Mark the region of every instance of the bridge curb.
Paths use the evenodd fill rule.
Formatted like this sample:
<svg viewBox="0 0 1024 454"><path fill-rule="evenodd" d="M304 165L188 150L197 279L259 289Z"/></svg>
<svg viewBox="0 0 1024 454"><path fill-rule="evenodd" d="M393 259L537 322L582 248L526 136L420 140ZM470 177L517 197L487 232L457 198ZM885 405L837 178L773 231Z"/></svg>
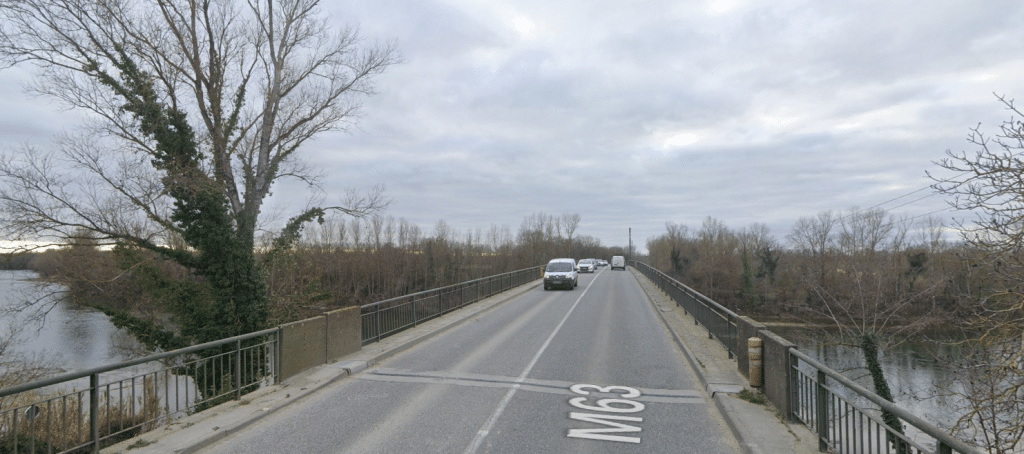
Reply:
<svg viewBox="0 0 1024 454"><path fill-rule="evenodd" d="M460 325L470 319L494 309L507 302L536 287L541 285L541 281L522 285L493 296L495 300L490 302L484 301L478 302L422 324L418 327L392 336L375 343L364 346L362 350L347 357L352 360L365 362L366 367L371 367L389 358L405 351L423 342Z"/></svg>
<svg viewBox="0 0 1024 454"><path fill-rule="evenodd" d="M422 324L418 327L365 346L360 351L346 356L333 363L318 366L301 372L279 384L245 395L242 401L231 401L199 413L178 419L163 428L148 432L101 450L105 454L193 454L256 423L267 416L291 405L345 378L363 371L384 360L501 305L540 285L539 281L519 286Z"/></svg>
<svg viewBox="0 0 1024 454"><path fill-rule="evenodd" d="M724 371L709 372L708 368L692 350L679 332L668 319L658 301L666 300L672 304L674 314L678 309L672 300L643 275L633 268L629 268L657 314L682 350L688 362L733 435L746 454L783 453L818 453L815 435L803 426L788 424L781 420L771 403L766 406L756 405L731 396L747 388L747 381L736 369L735 360L726 360L734 367ZM721 350L721 356L724 360L728 356L724 346L719 346ZM763 430L766 425L770 427L777 427L779 430Z"/></svg>

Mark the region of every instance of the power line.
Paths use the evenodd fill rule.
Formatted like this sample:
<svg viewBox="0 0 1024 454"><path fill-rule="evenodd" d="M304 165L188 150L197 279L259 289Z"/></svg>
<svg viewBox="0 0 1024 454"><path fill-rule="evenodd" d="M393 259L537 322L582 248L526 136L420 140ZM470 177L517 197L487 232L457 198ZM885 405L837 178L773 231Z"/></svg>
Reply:
<svg viewBox="0 0 1024 454"><path fill-rule="evenodd" d="M883 205L931 188L931 186L926 186L926 187L907 193L886 201L864 209L853 211L837 219L841 221L847 218L882 206ZM937 192L933 192L933 193L891 208L885 209L887 211L913 203L938 194Z"/></svg>
<svg viewBox="0 0 1024 454"><path fill-rule="evenodd" d="M865 209L854 211L846 215L839 218L840 221L849 217L863 212L869 210L880 207L886 204L931 188L933 187L930 185L924 187L880 203ZM888 211L905 206L924 199L940 194L939 192L934 192L930 194L891 208L885 209L885 211ZM947 181L958 178L972 172L966 171L943 181ZM946 208L927 214L933 214L937 212L949 210Z"/></svg>
<svg viewBox="0 0 1024 454"><path fill-rule="evenodd" d="M937 192L934 192L930 194L908 202L889 208L889 210L891 210L902 207L921 200L934 196L938 194Z"/></svg>
<svg viewBox="0 0 1024 454"><path fill-rule="evenodd" d="M948 207L941 209L937 210L927 213L909 218L908 221L912 221L918 218L919 218L931 215L937 213L950 210L953 207Z"/></svg>

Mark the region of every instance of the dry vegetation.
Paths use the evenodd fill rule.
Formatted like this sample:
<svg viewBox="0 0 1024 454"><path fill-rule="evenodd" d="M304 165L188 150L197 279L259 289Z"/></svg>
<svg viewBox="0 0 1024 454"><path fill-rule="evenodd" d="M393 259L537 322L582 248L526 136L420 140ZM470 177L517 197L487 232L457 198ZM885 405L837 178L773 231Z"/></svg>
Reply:
<svg viewBox="0 0 1024 454"><path fill-rule="evenodd" d="M961 248L948 246L941 238L942 225L930 217L916 222L895 217L880 210L854 210L847 212L824 212L812 217L799 219L783 241L771 233L767 226L758 223L735 231L714 218L707 218L698 230L668 222L666 233L648 240L649 263L731 309L767 320L776 318L842 322L846 324L894 325L939 323L962 313L960 285L977 285L979 276L965 275Z"/></svg>
<svg viewBox="0 0 1024 454"><path fill-rule="evenodd" d="M89 398L87 392L55 393L44 395L35 392L26 392L0 399L0 408L5 409L0 415L0 453L15 452L91 452L89 428ZM155 428L163 414L153 379L146 379L140 395L134 398L123 396L115 391L101 393L98 415L99 433L103 446L109 446Z"/></svg>
<svg viewBox="0 0 1024 454"><path fill-rule="evenodd" d="M270 300L271 323L276 324L302 319L341 307L366 304L412 293L543 264L555 257L609 257L625 254L621 248L602 246L597 239L575 233L579 214L550 215L537 213L526 217L515 235L508 226L492 226L487 230L460 231L440 220L429 234L403 219L377 215L369 218L330 218L305 230L301 241L287 251L263 256ZM80 304L127 310L163 325L174 325L167 317L161 294L146 287L146 275L157 273L176 281L200 281L197 277L175 263L148 252L135 250L130 252L101 250L86 242L35 254L28 264L43 277L66 285L73 300Z"/></svg>

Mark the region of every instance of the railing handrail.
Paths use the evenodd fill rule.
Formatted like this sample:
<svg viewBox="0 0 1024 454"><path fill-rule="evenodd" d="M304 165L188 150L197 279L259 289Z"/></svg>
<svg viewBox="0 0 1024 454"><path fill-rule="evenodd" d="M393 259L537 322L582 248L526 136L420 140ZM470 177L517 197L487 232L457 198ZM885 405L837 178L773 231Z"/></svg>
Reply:
<svg viewBox="0 0 1024 454"><path fill-rule="evenodd" d="M26 391L45 387L94 375L163 359L174 356L187 354L239 341L267 335L277 333L280 328L269 329L205 343L165 352L155 354L127 361L106 365L84 370L66 373L6 388L0 389L0 398Z"/></svg>
<svg viewBox="0 0 1024 454"><path fill-rule="evenodd" d="M739 318L740 316L734 312L718 303L706 296L694 290L686 285L663 272L643 262L634 261L634 266L638 265L642 265L658 275L668 279L671 283L685 292L694 298L708 305L716 311L735 318Z"/></svg>
<svg viewBox="0 0 1024 454"><path fill-rule="evenodd" d="M279 327L264 330L186 347L170 351L158 353L135 359L62 374L17 385L6 388L0 389L0 398L30 390L88 377L94 374L104 373L137 365L164 359L169 357L191 353L239 341L276 333ZM530 267L519 270L502 273L446 286L405 295L361 306L359 307L363 309L407 298L461 286L498 277L527 271L538 267Z"/></svg>
<svg viewBox="0 0 1024 454"><path fill-rule="evenodd" d="M430 293L433 293L449 289L468 285L474 283L489 280L494 278L513 274L520 273L539 268L538 266L523 268L525 269L516 270L458 283L405 295L359 306L361 310L367 309L384 304L402 300L412 297L416 297Z"/></svg>
<svg viewBox="0 0 1024 454"><path fill-rule="evenodd" d="M911 413L907 410L867 389L824 364L805 354L798 349L792 348L789 353L858 394L876 404L881 408L892 413L901 419L909 423L922 432L951 447L962 453L975 454L982 454L981 452L950 435L941 429Z"/></svg>
<svg viewBox="0 0 1024 454"><path fill-rule="evenodd" d="M789 353L795 356L825 375L832 378L857 394L876 404L881 408L890 412L940 443L965 454L982 454L981 452L937 427L860 385L824 364L812 358L795 348L789 348ZM634 262L634 266L640 269L642 273L653 272L655 276L663 278L695 299L716 311L738 318L738 315L666 274L643 262Z"/></svg>

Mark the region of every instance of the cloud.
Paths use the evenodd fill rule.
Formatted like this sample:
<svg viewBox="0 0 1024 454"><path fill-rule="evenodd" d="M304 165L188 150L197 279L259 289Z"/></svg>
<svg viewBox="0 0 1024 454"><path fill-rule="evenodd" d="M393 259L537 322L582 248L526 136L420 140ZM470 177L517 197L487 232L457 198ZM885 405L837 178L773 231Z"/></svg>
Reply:
<svg viewBox="0 0 1024 454"><path fill-rule="evenodd" d="M736 229L760 221L783 237L796 219L824 210L873 205L930 184L924 175L947 148L962 149L967 128L980 122L995 127L1006 115L991 93L1024 96L1024 58L1019 50L1024 40L1024 3L1000 0L978 3L948 0L916 4L889 1L823 2L811 0L624 1L522 1L507 3L460 0L359 0L329 6L335 21L358 25L367 41L396 39L406 59L379 78L377 95L364 99L360 126L348 133L327 134L302 151L308 160L324 170L326 197L338 199L348 187L366 188L384 182L394 202L389 214L416 222L428 232L439 218L463 230L506 224L515 230L525 215L577 211L584 217L579 233L596 236L606 244L624 245L631 226L636 244L663 231L666 220L697 226L709 215ZM3 93L8 104L37 115L8 112L0 118L0 131L32 131L31 136L52 133L43 115L54 107L25 106L23 95ZM911 216L943 208L942 198L935 197L900 208ZM305 200L305 188L286 185L275 191L275 201Z"/></svg>

